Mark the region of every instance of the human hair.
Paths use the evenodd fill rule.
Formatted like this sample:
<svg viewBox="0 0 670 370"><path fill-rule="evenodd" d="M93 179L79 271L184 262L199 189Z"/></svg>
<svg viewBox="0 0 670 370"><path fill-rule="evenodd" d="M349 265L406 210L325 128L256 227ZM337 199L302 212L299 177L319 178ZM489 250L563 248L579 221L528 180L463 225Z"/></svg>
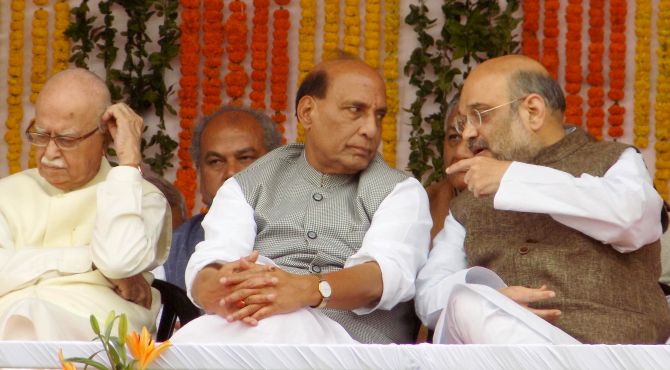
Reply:
<svg viewBox="0 0 670 370"><path fill-rule="evenodd" d="M309 72L302 81L296 94L295 105L295 111L297 116L299 101L305 96L311 96L320 99L325 98L327 92L329 81L328 76L323 64L333 62L350 60L363 62L361 59L354 55L340 50L337 50L334 57L325 61L325 62Z"/></svg>
<svg viewBox="0 0 670 370"><path fill-rule="evenodd" d="M445 133L448 130L449 118L452 114L458 107L458 105L460 98L460 92L456 92L449 102L448 103L445 114L444 121L444 129Z"/></svg>
<svg viewBox="0 0 670 370"><path fill-rule="evenodd" d="M148 181L158 188L163 193L171 208L178 208L182 220L187 220L187 212L184 198L181 192L176 187L176 186L154 172L148 169L143 167L142 171L144 179Z"/></svg>
<svg viewBox="0 0 670 370"><path fill-rule="evenodd" d="M518 98L526 96L533 93L540 95L544 99L545 103L554 113L563 114L566 108L566 103L563 91L559 84L550 76L546 74L534 71L517 71L512 73L509 79L508 84L509 93L511 98ZM512 108L517 109L519 102L514 102Z"/></svg>
<svg viewBox="0 0 670 370"><path fill-rule="evenodd" d="M223 114L231 112L243 113L251 115L254 119L261 127L263 131L263 142L268 152L280 146L281 144L281 135L277 128L275 123L272 119L262 112L246 107L231 105L223 105L219 110L212 114L201 119L194 129L192 143L190 150L191 156L196 168L200 169L200 158L201 152L202 134L209 123L217 117Z"/></svg>

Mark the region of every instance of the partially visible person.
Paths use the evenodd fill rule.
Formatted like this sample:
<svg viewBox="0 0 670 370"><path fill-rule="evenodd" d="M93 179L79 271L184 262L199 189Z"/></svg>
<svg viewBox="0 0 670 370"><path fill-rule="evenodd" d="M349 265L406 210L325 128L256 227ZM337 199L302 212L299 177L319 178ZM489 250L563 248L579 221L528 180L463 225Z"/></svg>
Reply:
<svg viewBox="0 0 670 370"><path fill-rule="evenodd" d="M278 147L281 143L281 135L272 120L262 112L239 106L223 106L215 113L201 120L194 129L191 156L200 176L200 191L204 205L210 207L217 191L226 180L240 171L268 152ZM174 231L170 255L164 265L166 280L186 290L184 276L186 266L198 243L204 240L204 231L201 224L206 214L200 212Z"/></svg>
<svg viewBox="0 0 670 370"><path fill-rule="evenodd" d="M209 314L192 321L178 331L172 339L176 342L208 341L286 343L414 343L418 326L413 311L414 280L427 255L431 223L425 190L417 180L387 166L377 151L381 138L381 122L387 110L384 80L378 72L358 59L346 58L326 61L315 67L303 80L296 96L296 115L305 128L305 144L293 144L276 149L224 183L203 223L206 237L197 247L187 267L186 279L190 297Z"/></svg>
<svg viewBox="0 0 670 370"><path fill-rule="evenodd" d="M635 148L616 142L598 142L578 127L564 125L565 100L562 89L541 64L525 56L512 55L488 60L476 67L468 76L461 92L457 127L475 156L453 164L447 169L448 173L464 172L467 190L452 201L444 229L438 235L428 260L417 278L417 311L425 324L436 327L437 342L460 343L544 343L563 344L590 343L664 343L670 335L670 312L659 285L662 200L656 191L640 154Z"/></svg>
<svg viewBox="0 0 670 370"><path fill-rule="evenodd" d="M445 219L449 212L449 202L453 198L461 191L466 188L463 172L457 173L447 174L446 178L429 186L426 190L428 194L430 207L431 216L433 220L433 226L431 230L431 241L443 227ZM455 119L458 113L457 105L458 107L459 94L456 94L448 104L445 122L445 136L443 146L443 155L445 168L463 159L470 158L473 156L467 145L455 128Z"/></svg>
<svg viewBox="0 0 670 370"><path fill-rule="evenodd" d="M176 186L154 172L148 167L143 166L142 170L143 178L152 184L161 191L165 197L170 207L172 219L171 218L172 230L175 230L186 220L187 216L185 201L183 196Z"/></svg>
<svg viewBox="0 0 670 370"><path fill-rule="evenodd" d="M27 139L34 145L38 168L18 173L0 180L0 340L90 340L94 335L88 318L93 313L102 323L111 310L127 315L129 328L138 331L144 326L153 327L160 304L160 295L149 287L150 270L166 259L170 242L170 213L164 196L157 188L142 179L138 166L141 160L140 141L144 121L124 103L111 105L109 92L103 80L83 69L71 69L56 74L47 81L37 99L34 119L26 131ZM109 142L114 144L120 165L112 169L104 156Z"/></svg>

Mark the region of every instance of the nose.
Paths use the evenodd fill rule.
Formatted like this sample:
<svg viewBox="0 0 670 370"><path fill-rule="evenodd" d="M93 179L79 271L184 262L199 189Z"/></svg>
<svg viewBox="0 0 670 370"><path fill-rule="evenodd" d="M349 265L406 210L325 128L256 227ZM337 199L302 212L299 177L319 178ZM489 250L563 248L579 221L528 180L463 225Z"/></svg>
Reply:
<svg viewBox="0 0 670 370"><path fill-rule="evenodd" d="M241 164L236 160L231 160L233 161L229 161L225 171L224 170L225 174L226 179L227 179L233 176L237 173L242 169Z"/></svg>
<svg viewBox="0 0 670 370"><path fill-rule="evenodd" d="M475 138L480 134L475 126L469 122L464 125L462 135L462 142L468 142L470 139Z"/></svg>
<svg viewBox="0 0 670 370"><path fill-rule="evenodd" d="M374 113L366 115L359 130L362 135L371 138L375 137L378 134L381 127L381 123Z"/></svg>
<svg viewBox="0 0 670 370"><path fill-rule="evenodd" d="M48 159L52 160L57 158L61 156L61 151L56 144L54 139L52 138L48 143L44 150L44 154L47 158Z"/></svg>

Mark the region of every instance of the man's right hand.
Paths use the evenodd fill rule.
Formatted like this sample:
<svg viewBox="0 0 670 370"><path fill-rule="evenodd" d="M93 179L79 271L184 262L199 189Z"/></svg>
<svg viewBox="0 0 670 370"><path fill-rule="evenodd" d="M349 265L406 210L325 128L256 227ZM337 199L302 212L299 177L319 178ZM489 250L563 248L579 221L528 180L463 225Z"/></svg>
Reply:
<svg viewBox="0 0 670 370"><path fill-rule="evenodd" d="M542 285L540 288L528 288L521 286L511 286L499 289L498 291L535 314L550 322L557 320L561 316L561 311L557 309L536 309L529 307L529 304L535 302L553 298L556 296L555 292L547 289L546 285Z"/></svg>
<svg viewBox="0 0 670 370"><path fill-rule="evenodd" d="M204 268L197 274L193 284L193 290L192 295L197 304L201 306L208 314L216 314L225 318L233 312L238 310L237 302L226 302L222 299L232 292L232 287L225 284L225 278L222 283L222 277L227 277L234 273L244 271L265 271L274 267L267 265L259 265L255 263L258 257L258 252L254 251L248 256L244 257L237 261L228 263L221 265L211 265Z"/></svg>

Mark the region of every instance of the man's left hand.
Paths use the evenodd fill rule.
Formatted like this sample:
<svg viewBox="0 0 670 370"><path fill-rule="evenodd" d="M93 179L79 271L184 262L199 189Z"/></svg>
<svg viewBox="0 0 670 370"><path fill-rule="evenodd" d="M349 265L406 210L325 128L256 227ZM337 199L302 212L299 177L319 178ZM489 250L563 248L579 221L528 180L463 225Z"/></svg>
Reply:
<svg viewBox="0 0 670 370"><path fill-rule="evenodd" d="M475 197L480 197L496 193L499 188L502 178L512 162L508 161L502 161L488 157L478 156L471 158L462 160L455 163L446 169L446 174L452 174L458 172L466 172L464 179L466 183L469 191L473 193Z"/></svg>
<svg viewBox="0 0 670 370"><path fill-rule="evenodd" d="M244 302L243 306L225 318L229 321L241 320L249 325L256 325L261 319L278 314L293 312L305 307L317 304L320 297L315 288L318 284L318 279L312 275L298 275L289 273L277 268L270 271L260 272L245 271L229 275L224 283L233 291L223 299L227 302Z"/></svg>
<svg viewBox="0 0 670 370"><path fill-rule="evenodd" d="M116 152L120 165L127 165L135 167L141 163L141 147L140 143L144 125L143 119L128 106L123 103L117 103L107 108L102 117L102 121L106 126L112 136Z"/></svg>
<svg viewBox="0 0 670 370"><path fill-rule="evenodd" d="M130 277L119 279L109 279L114 285L114 290L118 295L127 300L142 306L148 309L151 307L152 300L151 287L141 273Z"/></svg>

